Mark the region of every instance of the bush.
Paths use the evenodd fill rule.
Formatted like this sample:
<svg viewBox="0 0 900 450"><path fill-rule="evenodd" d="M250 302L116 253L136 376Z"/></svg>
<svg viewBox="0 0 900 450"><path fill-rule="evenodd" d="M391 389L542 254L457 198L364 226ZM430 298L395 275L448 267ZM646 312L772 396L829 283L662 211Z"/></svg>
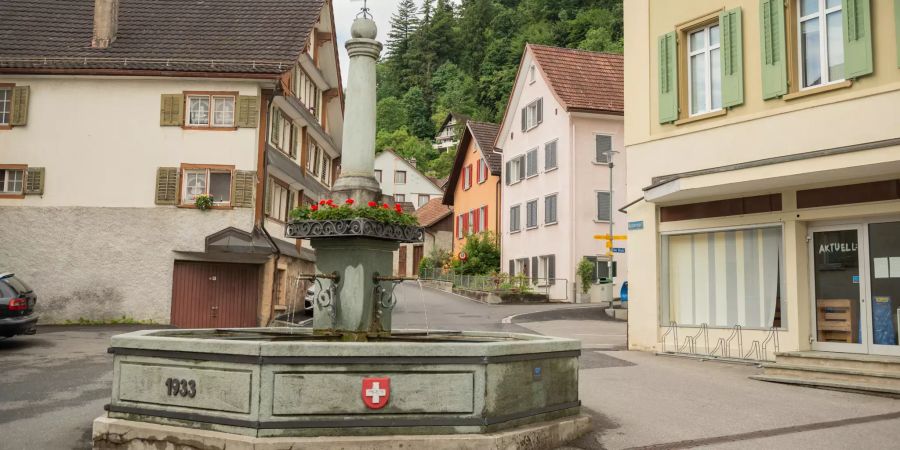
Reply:
<svg viewBox="0 0 900 450"><path fill-rule="evenodd" d="M595 268L593 263L586 258L583 258L577 267L577 274L581 283L582 293L588 293L593 280L594 272Z"/></svg>
<svg viewBox="0 0 900 450"><path fill-rule="evenodd" d="M419 268L420 273L433 270L438 270L450 265L451 255L449 251L439 248L434 248L429 255L425 257L420 261Z"/></svg>
<svg viewBox="0 0 900 450"><path fill-rule="evenodd" d="M463 275L487 275L498 272L500 268L500 251L496 236L493 232L485 232L478 234L469 236L462 250L468 257L464 260L454 258L451 265L455 273Z"/></svg>
<svg viewBox="0 0 900 450"><path fill-rule="evenodd" d="M204 194L195 196L195 206L199 209L204 211L209 209L214 205L214 200L212 196Z"/></svg>

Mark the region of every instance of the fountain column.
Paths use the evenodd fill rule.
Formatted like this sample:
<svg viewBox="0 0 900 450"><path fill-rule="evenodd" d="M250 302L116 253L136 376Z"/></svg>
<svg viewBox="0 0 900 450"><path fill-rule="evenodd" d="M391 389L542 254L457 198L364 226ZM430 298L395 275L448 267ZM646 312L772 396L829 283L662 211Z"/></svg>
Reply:
<svg viewBox="0 0 900 450"><path fill-rule="evenodd" d="M339 200L353 199L364 204L370 201L381 202L381 191L380 186L374 175L375 140L376 134L376 63L384 46L376 40L377 30L375 22L370 18L363 16L355 20L351 29L351 38L345 45L350 57L344 119L341 172L333 188L334 197Z"/></svg>

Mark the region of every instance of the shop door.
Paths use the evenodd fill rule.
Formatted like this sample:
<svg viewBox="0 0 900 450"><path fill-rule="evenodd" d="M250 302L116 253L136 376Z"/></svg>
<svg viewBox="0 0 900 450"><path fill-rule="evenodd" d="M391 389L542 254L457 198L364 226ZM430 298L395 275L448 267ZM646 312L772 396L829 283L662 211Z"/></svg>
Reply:
<svg viewBox="0 0 900 450"><path fill-rule="evenodd" d="M811 277L812 285L813 349L826 351L864 353L868 352L867 338L866 289L868 279L865 275L863 227L857 226L841 226L811 229L810 257L812 273Z"/></svg>

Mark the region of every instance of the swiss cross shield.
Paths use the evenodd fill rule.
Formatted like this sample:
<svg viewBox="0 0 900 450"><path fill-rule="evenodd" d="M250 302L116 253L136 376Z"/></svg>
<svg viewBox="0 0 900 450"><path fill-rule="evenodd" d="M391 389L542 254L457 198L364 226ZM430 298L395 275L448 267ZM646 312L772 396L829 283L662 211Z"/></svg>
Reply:
<svg viewBox="0 0 900 450"><path fill-rule="evenodd" d="M362 400L369 409L380 409L387 405L390 394L390 378L385 377L381 378L364 378L362 385Z"/></svg>

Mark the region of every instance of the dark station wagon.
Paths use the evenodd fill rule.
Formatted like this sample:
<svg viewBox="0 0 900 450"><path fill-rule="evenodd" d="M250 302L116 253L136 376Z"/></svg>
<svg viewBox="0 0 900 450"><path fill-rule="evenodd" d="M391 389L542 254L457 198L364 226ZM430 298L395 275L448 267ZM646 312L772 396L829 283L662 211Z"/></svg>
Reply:
<svg viewBox="0 0 900 450"><path fill-rule="evenodd" d="M34 312L34 308L37 298L32 289L20 279L11 273L0 273L0 338L6 338L22 334L35 334L38 317Z"/></svg>

